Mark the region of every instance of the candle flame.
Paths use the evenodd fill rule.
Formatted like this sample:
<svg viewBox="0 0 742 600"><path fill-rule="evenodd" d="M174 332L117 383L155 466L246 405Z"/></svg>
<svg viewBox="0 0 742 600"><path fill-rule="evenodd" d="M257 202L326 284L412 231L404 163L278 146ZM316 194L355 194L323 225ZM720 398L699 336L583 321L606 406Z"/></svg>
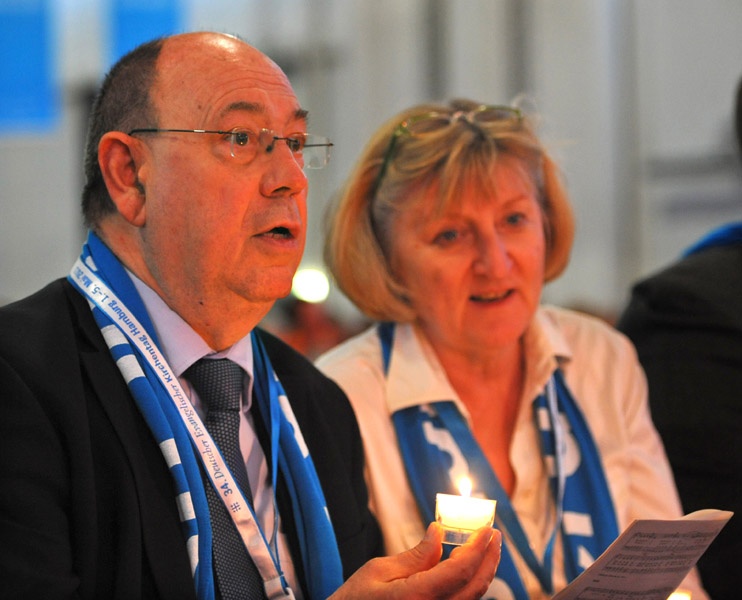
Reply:
<svg viewBox="0 0 742 600"><path fill-rule="evenodd" d="M462 476L458 481L458 486L460 494L463 496L469 497L471 495L472 487L472 482L470 478L466 476Z"/></svg>

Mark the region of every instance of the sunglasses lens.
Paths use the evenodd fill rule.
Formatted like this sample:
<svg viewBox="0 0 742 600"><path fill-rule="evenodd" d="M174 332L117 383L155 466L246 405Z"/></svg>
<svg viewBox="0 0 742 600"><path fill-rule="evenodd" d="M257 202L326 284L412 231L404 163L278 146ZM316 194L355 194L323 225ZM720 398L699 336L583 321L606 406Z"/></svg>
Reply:
<svg viewBox="0 0 742 600"><path fill-rule="evenodd" d="M486 124L505 120L520 119L521 115L520 111L516 109L508 107L492 106L471 112L471 117L476 123Z"/></svg>
<svg viewBox="0 0 742 600"><path fill-rule="evenodd" d="M431 112L411 117L399 124L392 134L389 144L383 158L382 164L374 188L374 193L377 192L386 173L400 138L406 135L414 136L430 134L445 129L455 121L464 120L471 124L475 123L482 126L493 126L497 123L519 121L523 118L520 110L508 106L486 105L467 112L459 111L452 114L435 112Z"/></svg>
<svg viewBox="0 0 742 600"><path fill-rule="evenodd" d="M409 133L414 135L431 133L445 128L450 125L451 121L450 117L446 115L436 116L438 115L411 121L407 124L407 130Z"/></svg>

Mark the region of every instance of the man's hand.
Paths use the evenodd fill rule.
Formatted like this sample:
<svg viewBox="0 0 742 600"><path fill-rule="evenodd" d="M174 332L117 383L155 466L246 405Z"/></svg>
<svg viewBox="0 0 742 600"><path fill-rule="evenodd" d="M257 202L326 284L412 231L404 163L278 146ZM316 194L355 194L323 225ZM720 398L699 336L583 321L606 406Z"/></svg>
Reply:
<svg viewBox="0 0 742 600"><path fill-rule="evenodd" d="M372 559L358 570L331 596L329 600L371 600L375 599L392 600L408 600L451 599L459 600L478 599L485 593L494 577L500 558L501 532L490 528L480 529L463 545L454 549L448 560L440 562L443 531L436 523L431 523L424 538L416 547L395 556Z"/></svg>

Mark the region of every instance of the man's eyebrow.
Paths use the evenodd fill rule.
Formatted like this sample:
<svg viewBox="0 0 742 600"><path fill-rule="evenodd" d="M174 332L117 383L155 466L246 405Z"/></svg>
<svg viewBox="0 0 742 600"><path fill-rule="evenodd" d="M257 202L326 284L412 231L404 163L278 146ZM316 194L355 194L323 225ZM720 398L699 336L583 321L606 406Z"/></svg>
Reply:
<svg viewBox="0 0 742 600"><path fill-rule="evenodd" d="M231 112L242 111L260 114L264 114L266 111L264 104L242 101L229 104L222 112L223 115ZM301 108L297 108L295 111L293 116L294 120L301 120L306 121L308 118L308 110Z"/></svg>
<svg viewBox="0 0 742 600"><path fill-rule="evenodd" d="M243 101L240 101L229 104L222 112L222 115L237 111L243 111L255 113L266 113L265 108L262 104Z"/></svg>
<svg viewBox="0 0 742 600"><path fill-rule="evenodd" d="M308 118L308 111L305 109L299 108L295 111L294 116L296 120L302 120L306 121Z"/></svg>

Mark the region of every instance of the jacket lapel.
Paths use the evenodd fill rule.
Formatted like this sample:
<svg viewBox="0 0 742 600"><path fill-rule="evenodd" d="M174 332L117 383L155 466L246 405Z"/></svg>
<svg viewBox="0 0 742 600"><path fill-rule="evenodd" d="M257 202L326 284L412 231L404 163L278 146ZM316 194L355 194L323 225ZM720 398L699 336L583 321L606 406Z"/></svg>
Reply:
<svg viewBox="0 0 742 600"><path fill-rule="evenodd" d="M80 363L94 392L94 397L88 401L99 401L115 432L133 478L139 504L138 511L141 519L142 565L151 571L155 586L161 593L161 597L182 598L195 598L195 590L176 505L174 488L168 468L156 442L137 407L119 370L112 358L87 302L71 285L68 292L84 342L80 343Z"/></svg>

